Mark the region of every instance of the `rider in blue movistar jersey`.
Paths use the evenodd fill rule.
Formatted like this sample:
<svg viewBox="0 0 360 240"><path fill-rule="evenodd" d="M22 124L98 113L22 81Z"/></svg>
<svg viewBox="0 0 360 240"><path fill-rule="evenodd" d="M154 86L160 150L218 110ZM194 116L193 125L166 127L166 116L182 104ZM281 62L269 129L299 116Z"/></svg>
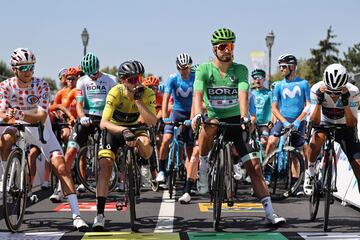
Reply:
<svg viewBox="0 0 360 240"><path fill-rule="evenodd" d="M162 116L164 121L183 121L190 120L193 92L193 85L195 78L195 74L191 70L192 59L188 54L182 53L177 56L176 63L179 73L171 75L166 85L163 98L162 111ZM173 136L173 125L166 125L164 130L163 141L160 148L159 161L159 173L156 179L159 182L165 182L165 173L170 142ZM183 132L187 146L186 145L187 156L191 156L193 143L192 134L190 129L186 129L188 130ZM168 105L170 96L173 97L174 102L169 118L168 113Z"/></svg>

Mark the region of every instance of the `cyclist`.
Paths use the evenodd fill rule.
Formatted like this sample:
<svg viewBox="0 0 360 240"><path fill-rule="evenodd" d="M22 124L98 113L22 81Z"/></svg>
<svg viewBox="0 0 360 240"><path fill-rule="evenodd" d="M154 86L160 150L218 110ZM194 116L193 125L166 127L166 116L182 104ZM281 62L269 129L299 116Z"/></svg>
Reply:
<svg viewBox="0 0 360 240"><path fill-rule="evenodd" d="M140 121L150 126L155 126L157 121L155 107L155 93L150 89L141 85L142 77L144 70L143 65L137 61L126 61L119 66L118 72L118 76L121 82L111 89L106 99L106 105L102 115L100 127L107 130L106 136L102 135L99 154L99 164L100 170L96 189L97 207L97 214L94 220L93 228L96 232L104 230L105 221L104 212L105 204L108 193L108 182L110 178L117 149L125 144L131 147L136 147L138 151L139 156L145 159L150 159L153 150L148 134L144 131L139 131L135 133L131 132L127 127L136 127Z"/></svg>
<svg viewBox="0 0 360 240"><path fill-rule="evenodd" d="M71 169L72 164L80 147L85 145L89 135L94 132L95 127L91 122L95 120L100 120L105 104L106 96L112 87L116 85L117 81L115 77L113 76L99 71L99 60L95 54L91 53L87 53L83 58L81 62L81 67L86 75L82 77L77 81L76 86L77 93L76 100L76 109L78 117L78 120L73 127L69 139L65 156L65 161L68 169ZM57 202L61 200L61 192L56 189L54 193L50 198L53 202ZM79 190L84 191L84 186L79 185Z"/></svg>
<svg viewBox="0 0 360 240"><path fill-rule="evenodd" d="M192 122L193 129L195 129L196 119L201 116L202 104L202 100L206 103L209 119L205 120L212 123L223 122L232 123L249 122L248 115L249 111L248 94L249 86L248 79L248 70L244 65L233 62L233 53L236 37L234 32L226 28L222 28L215 31L212 35L211 43L215 58L210 62L202 64L196 69L196 77L194 85L195 94L194 103L194 110L195 116ZM279 216L274 212L268 190L263 177L259 161L259 154L252 144L248 140L248 133L245 128L230 128L226 133L225 139L233 141L239 156L244 163L246 169L250 177L256 195L262 203L265 210L265 222L268 224L281 224L285 222L285 218ZM200 193L206 193L208 190L208 185L207 172L208 168L207 161L207 155L212 147L214 138L217 132L217 126L204 125L203 129L200 131L199 140L200 161L199 170L199 187Z"/></svg>
<svg viewBox="0 0 360 240"><path fill-rule="evenodd" d="M79 207L74 185L70 173L65 166L65 163L60 145L51 129L51 124L47 113L49 101L49 88L47 83L43 80L33 77L34 69L36 61L35 55L27 48L16 48L11 56L11 66L16 76L6 80L0 84L0 97L1 95L0 108L1 116L5 121L13 119L21 123L33 123L42 122L44 125L44 138L47 142L46 144L40 143L37 129L26 127L25 137L28 143L39 147L53 166L63 186L64 195L67 195L68 201L71 208L74 229L75 228L81 231L88 229L88 227L84 220L80 217ZM16 142L17 128L8 127L2 134L0 142L0 152L3 160L7 158L12 146Z"/></svg>
<svg viewBox="0 0 360 240"><path fill-rule="evenodd" d="M284 78L275 87L273 95L272 110L274 116L278 119L271 131L266 148L266 156L276 147L279 137L274 136L280 133L282 128L292 126L301 133L296 135L291 139L293 146L302 149L305 143L304 135L305 133L306 121L304 120L308 114L310 109L310 86L307 80L305 80L297 76L296 70L297 66L297 60L295 56L291 54L284 54L279 57L278 61L281 74ZM291 181L296 182L299 175L298 162L293 161L294 168L292 170L293 177ZM296 195L301 195L303 194L300 190Z"/></svg>
<svg viewBox="0 0 360 240"><path fill-rule="evenodd" d="M193 85L195 77L194 73L191 73L191 68L192 60L191 56L186 53L182 53L177 56L176 61L176 66L179 72L176 74L171 75L167 82L163 99L162 108L162 114L163 120L178 121L184 121L190 119L193 91ZM156 178L157 182L165 182L165 175L170 143L173 136L173 125L166 125L164 131L163 140L160 148L159 159L159 172ZM191 156L193 145L193 138L190 128L186 128L182 133L183 139L186 144L186 155ZM171 111L169 120L168 109L170 94L174 100L174 104ZM182 155L180 151L180 160Z"/></svg>
<svg viewBox="0 0 360 240"><path fill-rule="evenodd" d="M360 97L359 89L354 85L348 82L349 77L346 68L340 64L331 64L324 70L323 80L313 85L311 89L311 104L310 121L316 125L340 124L344 127L340 130L336 130L335 139L340 145L348 159L358 183L360 182L360 143L357 134L358 109ZM313 178L315 174L315 162L326 139L326 134L320 130L316 130L312 135L310 146L308 153L308 168L305 172L304 191L306 195L311 195L313 190ZM357 185L360 193L360 184Z"/></svg>

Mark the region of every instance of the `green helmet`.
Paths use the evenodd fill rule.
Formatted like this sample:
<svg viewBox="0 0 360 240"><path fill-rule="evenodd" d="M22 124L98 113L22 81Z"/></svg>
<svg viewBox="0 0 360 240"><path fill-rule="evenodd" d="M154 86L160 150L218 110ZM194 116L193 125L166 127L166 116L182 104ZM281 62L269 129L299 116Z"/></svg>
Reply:
<svg viewBox="0 0 360 240"><path fill-rule="evenodd" d="M232 42L234 43L236 39L235 33L231 30L227 28L222 28L217 30L212 34L212 38L211 41L212 45L217 45L218 43L225 42Z"/></svg>
<svg viewBox="0 0 360 240"><path fill-rule="evenodd" d="M254 78L256 76L263 76L261 77L265 78L266 74L264 70L257 68L253 70L251 74L251 77Z"/></svg>
<svg viewBox="0 0 360 240"><path fill-rule="evenodd" d="M87 53L83 58L81 62L81 67L83 71L84 72L88 75L90 76L93 75L99 71L99 61L95 54L91 53Z"/></svg>

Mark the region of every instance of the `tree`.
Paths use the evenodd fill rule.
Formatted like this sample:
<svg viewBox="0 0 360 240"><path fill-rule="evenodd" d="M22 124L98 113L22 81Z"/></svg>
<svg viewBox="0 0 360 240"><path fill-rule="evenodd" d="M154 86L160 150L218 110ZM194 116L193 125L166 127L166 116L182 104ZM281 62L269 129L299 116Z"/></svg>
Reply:
<svg viewBox="0 0 360 240"><path fill-rule="evenodd" d="M333 41L337 36L333 34L331 25L327 30L327 34L325 39L320 41L318 49L310 49L312 56L307 62L306 65L308 65L310 69L309 73L308 79L314 82L316 82L322 79L322 75L325 68L329 65L333 63L339 62L338 55L339 51L337 47L341 44Z"/></svg>
<svg viewBox="0 0 360 240"><path fill-rule="evenodd" d="M344 52L344 60L341 60L341 63L345 66L348 71L349 72L356 73L360 73L360 43L358 43L353 46L353 47L350 48L349 46L347 53Z"/></svg>
<svg viewBox="0 0 360 240"><path fill-rule="evenodd" d="M0 62L0 81L2 81L10 77L14 76L14 75L13 71L9 68L7 66L5 62L1 61Z"/></svg>
<svg viewBox="0 0 360 240"><path fill-rule="evenodd" d="M48 83L50 90L51 91L56 91L57 89L56 81L50 78L46 77L42 78Z"/></svg>

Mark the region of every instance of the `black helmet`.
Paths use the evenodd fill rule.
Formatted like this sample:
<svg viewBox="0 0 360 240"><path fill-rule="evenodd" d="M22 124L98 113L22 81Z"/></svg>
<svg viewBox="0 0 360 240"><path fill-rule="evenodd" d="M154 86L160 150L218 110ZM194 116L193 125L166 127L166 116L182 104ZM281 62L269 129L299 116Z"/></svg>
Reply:
<svg viewBox="0 0 360 240"><path fill-rule="evenodd" d="M297 60L295 56L291 54L285 54L281 55L278 59L278 63L281 64L281 63L292 64L297 65Z"/></svg>
<svg viewBox="0 0 360 240"><path fill-rule="evenodd" d="M145 71L143 65L138 61L126 61L121 64L118 69L118 76L119 78L123 78L140 75L143 75Z"/></svg>

